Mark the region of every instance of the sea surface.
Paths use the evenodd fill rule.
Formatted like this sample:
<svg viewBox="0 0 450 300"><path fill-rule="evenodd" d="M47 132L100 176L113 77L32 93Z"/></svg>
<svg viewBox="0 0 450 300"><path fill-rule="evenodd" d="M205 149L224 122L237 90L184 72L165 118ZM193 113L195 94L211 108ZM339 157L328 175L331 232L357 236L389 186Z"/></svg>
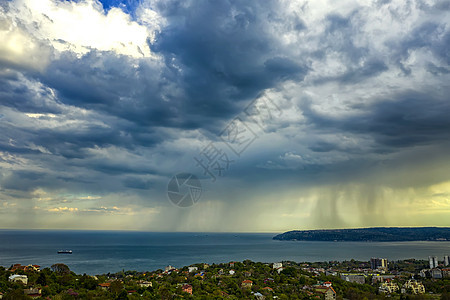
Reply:
<svg viewBox="0 0 450 300"><path fill-rule="evenodd" d="M281 241L271 240L275 233L171 233L108 231L46 231L0 230L0 265L7 267L18 262L23 265L36 264L44 268L56 263L66 263L72 271L81 274L101 274L117 272L123 270L151 271L161 269L168 265L180 267L196 263L216 263L249 260L271 263L286 260L306 262L355 259L368 261L372 257L381 257L393 260L412 258L428 260L428 256L437 256L441 261L444 255L450 255L450 242L319 242ZM74 254L57 254L57 250L72 250Z"/></svg>

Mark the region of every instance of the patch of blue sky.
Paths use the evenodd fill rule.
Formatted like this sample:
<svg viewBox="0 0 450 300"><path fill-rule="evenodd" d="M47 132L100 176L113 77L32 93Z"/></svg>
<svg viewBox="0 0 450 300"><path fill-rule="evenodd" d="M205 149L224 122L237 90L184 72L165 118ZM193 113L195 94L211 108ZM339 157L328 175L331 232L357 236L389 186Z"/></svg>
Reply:
<svg viewBox="0 0 450 300"><path fill-rule="evenodd" d="M135 11L141 2L141 0L99 0L102 4L105 11L109 11L111 8L116 7L120 8L125 12L131 15L132 16L134 16Z"/></svg>

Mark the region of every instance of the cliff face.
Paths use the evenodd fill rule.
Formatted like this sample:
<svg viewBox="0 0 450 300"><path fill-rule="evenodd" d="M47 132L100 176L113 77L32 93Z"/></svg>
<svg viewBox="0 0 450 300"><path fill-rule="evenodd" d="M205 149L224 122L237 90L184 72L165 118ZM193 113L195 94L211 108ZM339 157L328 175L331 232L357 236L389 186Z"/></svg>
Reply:
<svg viewBox="0 0 450 300"><path fill-rule="evenodd" d="M322 230L289 231L275 236L273 240L292 240L315 241L372 241L377 242L388 241L450 241L450 227L416 227L412 228L396 227L376 227L374 228L342 229Z"/></svg>

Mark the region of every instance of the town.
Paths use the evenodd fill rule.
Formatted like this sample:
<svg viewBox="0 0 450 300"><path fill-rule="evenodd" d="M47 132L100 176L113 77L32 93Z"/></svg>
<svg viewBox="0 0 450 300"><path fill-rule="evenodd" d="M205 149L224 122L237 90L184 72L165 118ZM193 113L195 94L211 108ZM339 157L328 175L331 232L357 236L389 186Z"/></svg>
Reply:
<svg viewBox="0 0 450 300"><path fill-rule="evenodd" d="M201 263L177 268L172 266L149 272L125 271L94 276L74 274L65 264L55 264L48 268L42 268L38 265L27 265L15 264L8 268L0 267L0 299L136 299L315 299L425 299L450 299L450 274L449 257L445 256L441 262L436 256L430 256L428 261L412 259L392 261L382 258L372 258L368 261L335 261L310 263L306 262L299 263L288 261L269 263L246 261L214 264Z"/></svg>

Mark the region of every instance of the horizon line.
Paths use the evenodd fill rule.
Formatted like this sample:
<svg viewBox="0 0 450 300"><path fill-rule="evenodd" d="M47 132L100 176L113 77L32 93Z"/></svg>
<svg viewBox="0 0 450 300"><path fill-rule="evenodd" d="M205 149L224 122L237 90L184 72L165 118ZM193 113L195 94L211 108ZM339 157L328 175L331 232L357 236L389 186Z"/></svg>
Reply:
<svg viewBox="0 0 450 300"><path fill-rule="evenodd" d="M0 231L90 231L94 232L99 231L106 232L127 232L168 233L198 233L205 234L209 233L240 234L246 234L250 233L257 234L275 234L288 232L293 231L309 231L332 230L341 230L362 229L385 228L450 228L450 226L373 226L369 227L358 227L336 228L303 229L290 229L282 231L171 231L159 230L151 231L153 230L131 229L93 229L61 228L0 228Z"/></svg>

